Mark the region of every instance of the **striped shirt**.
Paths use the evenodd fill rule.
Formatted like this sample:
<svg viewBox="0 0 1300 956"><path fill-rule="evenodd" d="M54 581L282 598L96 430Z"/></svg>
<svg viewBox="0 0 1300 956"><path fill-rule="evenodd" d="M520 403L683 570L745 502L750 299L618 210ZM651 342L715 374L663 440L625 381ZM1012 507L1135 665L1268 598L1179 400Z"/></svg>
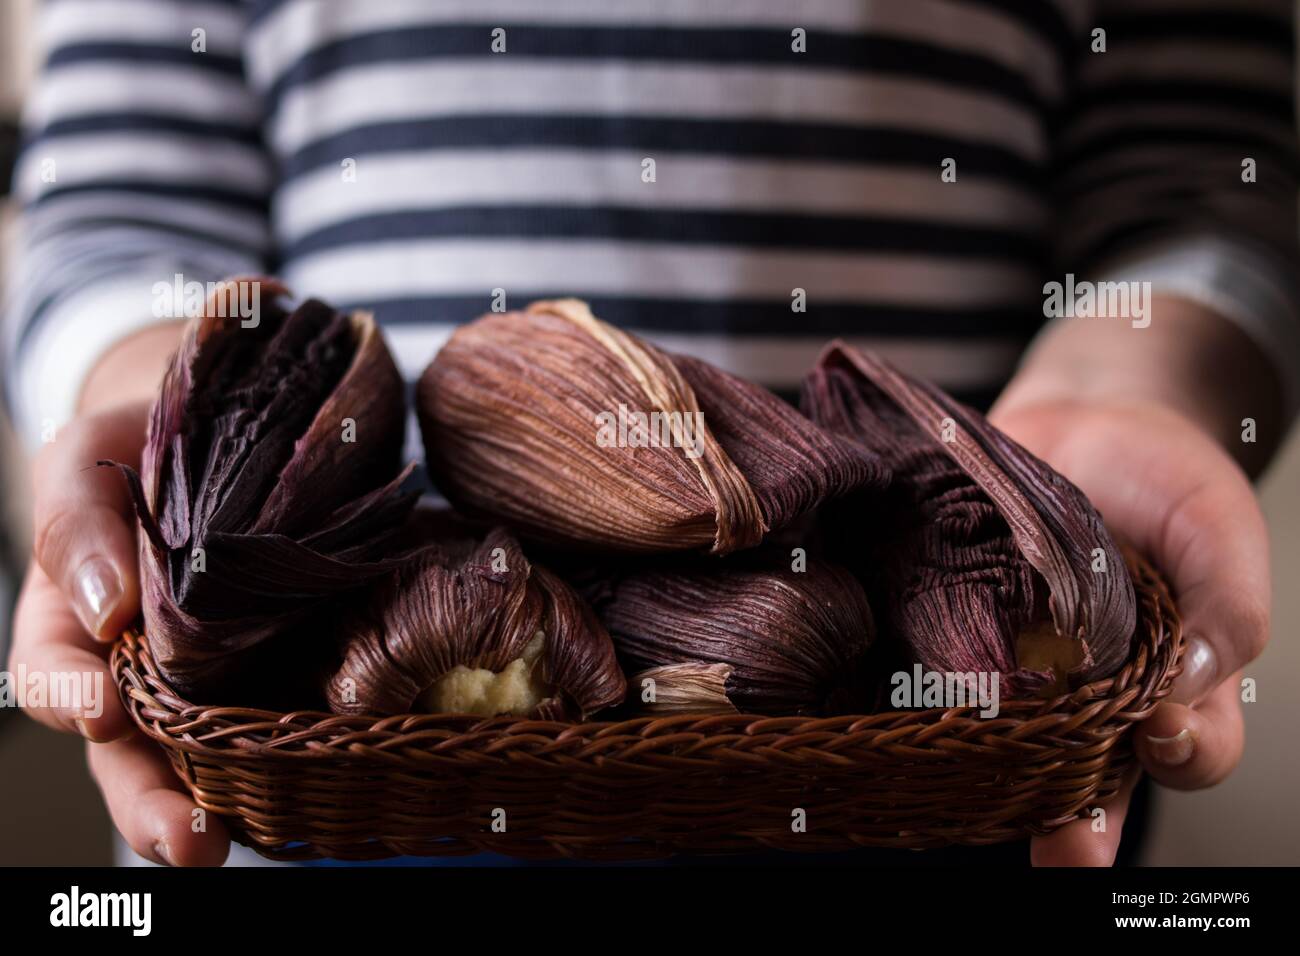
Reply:
<svg viewBox="0 0 1300 956"><path fill-rule="evenodd" d="M171 0L52 0L40 14L43 67L28 105L15 189L23 204L20 251L6 287L5 376L21 429L30 439L70 417L81 380L107 346L155 321L155 284L274 271L298 293L376 311L404 374L415 378L453 328L503 301L513 308L539 297L583 296L603 318L777 388L796 385L825 340L842 336L960 393L986 394L1003 384L1044 318L1044 282L1134 277L1209 305L1240 325L1274 358L1294 400L1300 375L1296 239L1297 170L1291 0L489 0Z"/></svg>

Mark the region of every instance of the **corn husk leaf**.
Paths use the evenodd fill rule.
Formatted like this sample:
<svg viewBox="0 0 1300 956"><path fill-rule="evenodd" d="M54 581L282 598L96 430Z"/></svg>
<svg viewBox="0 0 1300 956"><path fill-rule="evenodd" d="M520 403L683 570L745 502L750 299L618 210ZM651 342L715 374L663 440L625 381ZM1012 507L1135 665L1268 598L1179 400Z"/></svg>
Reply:
<svg viewBox="0 0 1300 956"><path fill-rule="evenodd" d="M1040 693L1054 688L1062 677L1070 684L1111 676L1127 659L1136 622L1136 601L1125 562L1094 508L1078 488L966 407L929 384L904 376L875 355L838 342L830 344L804 386L804 410L832 432L854 438L884 458L894 477L887 495L857 500L829 519L858 539L848 544L873 582L872 601L885 616L889 630L926 669L947 672L999 672L1013 693ZM1041 632L1072 647L1057 671L1040 663L1022 667L1016 650L1022 637Z"/></svg>
<svg viewBox="0 0 1300 956"><path fill-rule="evenodd" d="M330 709L343 714L398 714L418 711L421 696L457 666L499 673L525 656L533 639L542 636L536 676L549 692L528 715L541 719L579 719L622 701L627 686L609 637L590 608L568 585L547 569L529 562L515 539L502 529L495 529L479 540L445 539L432 544L377 585L368 604L341 627L342 662L325 686Z"/></svg>
<svg viewBox="0 0 1300 956"><path fill-rule="evenodd" d="M595 318L583 302L564 300L535 303L522 312L488 315L457 330L420 379L417 402L431 474L439 487L460 510L505 522L529 538L586 549L640 553L694 550L725 554L757 545L769 530L779 528L828 499L857 488L883 484L886 476L878 460L860 447L827 434L772 394L697 360L670 355ZM624 409L645 415L666 411L655 445L643 447L602 440L599 421Z"/></svg>
<svg viewBox="0 0 1300 956"><path fill-rule="evenodd" d="M206 316L192 320L169 367L152 411L140 475L125 467L140 522L143 614L154 660L175 688L192 699L234 700L255 683L251 662L268 660L267 642L290 635L324 600L366 583L394 566L387 549L414 502L400 487L406 474L399 471L404 401L402 380L369 314L344 315L313 299L289 312L271 298L288 292L273 280L247 280L261 283L260 319L256 327L243 328L238 318L222 317L218 304L227 287L214 294ZM352 442L345 440L346 419L352 419Z"/></svg>
<svg viewBox="0 0 1300 956"><path fill-rule="evenodd" d="M724 702L740 712L781 715L853 712L860 708L864 662L875 636L873 616L861 585L848 570L821 560L810 560L805 571L791 571L789 556L765 550L720 562L700 561L614 573L585 589L610 633L627 671L632 674L632 701L638 700L639 680L652 668L679 668L659 673L668 679L669 702L691 693L704 711L725 710ZM710 692L722 671L700 671L700 667L725 667L725 701Z"/></svg>

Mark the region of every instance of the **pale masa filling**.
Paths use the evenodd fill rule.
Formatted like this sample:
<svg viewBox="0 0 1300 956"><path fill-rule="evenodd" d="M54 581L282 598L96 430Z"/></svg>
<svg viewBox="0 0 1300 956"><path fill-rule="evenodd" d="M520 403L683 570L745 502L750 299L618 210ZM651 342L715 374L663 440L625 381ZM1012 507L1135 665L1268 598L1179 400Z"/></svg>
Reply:
<svg viewBox="0 0 1300 956"><path fill-rule="evenodd" d="M416 707L424 712L467 714L482 716L510 715L526 716L554 692L541 678L540 659L545 647L545 634L539 630L525 648L521 657L509 663L500 671L458 665L441 677L417 698Z"/></svg>
<svg viewBox="0 0 1300 956"><path fill-rule="evenodd" d="M1050 620L1036 622L1018 636L1016 648L1017 663L1022 668L1034 671L1050 671L1055 679L1045 690L1051 692L1062 692L1068 688L1068 675L1081 665L1083 658L1083 647L1082 642L1057 633Z"/></svg>

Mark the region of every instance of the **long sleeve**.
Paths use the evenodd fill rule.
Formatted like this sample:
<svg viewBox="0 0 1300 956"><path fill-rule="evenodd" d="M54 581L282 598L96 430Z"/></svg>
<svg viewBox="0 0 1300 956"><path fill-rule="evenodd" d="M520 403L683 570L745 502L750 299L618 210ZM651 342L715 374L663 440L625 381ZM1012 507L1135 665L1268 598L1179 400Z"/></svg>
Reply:
<svg viewBox="0 0 1300 956"><path fill-rule="evenodd" d="M14 179L14 193L21 205L15 263L8 277L3 338L8 396L20 431L29 443L71 417L82 381L104 350L133 331L171 317L154 290L158 283L207 282L233 274L263 270L269 253L267 203L272 167L261 141L259 101L244 81L241 51L244 12L236 2L197 3L156 0L55 0L44 5L38 23L43 65L24 115L23 143Z"/></svg>
<svg viewBox="0 0 1300 956"><path fill-rule="evenodd" d="M1199 302L1238 324L1275 363L1293 414L1300 403L1300 295L1298 291L1297 214L1298 165L1294 93L1294 0L1102 0L1096 22L1081 25L1085 43L1074 66L1075 86L1058 142L1059 270L1096 281L1150 281L1152 293L1172 293ZM1093 28L1105 30L1105 52L1094 52Z"/></svg>

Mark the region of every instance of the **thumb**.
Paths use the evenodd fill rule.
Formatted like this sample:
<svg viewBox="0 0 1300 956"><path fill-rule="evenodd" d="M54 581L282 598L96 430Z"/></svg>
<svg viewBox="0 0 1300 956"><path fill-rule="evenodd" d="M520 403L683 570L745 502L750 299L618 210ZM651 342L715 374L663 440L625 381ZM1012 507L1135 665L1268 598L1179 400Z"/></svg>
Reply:
<svg viewBox="0 0 1300 956"><path fill-rule="evenodd" d="M1086 817L1075 820L1046 836L1034 837L1031 841L1031 864L1036 867L1070 866L1107 867L1113 865L1118 851L1123 825L1140 772L1139 768L1133 768L1124 778L1116 795L1104 808L1103 824L1098 826L1097 807Z"/></svg>
<svg viewBox="0 0 1300 956"><path fill-rule="evenodd" d="M46 574L69 600L85 630L99 640L111 640L138 615L140 606L134 516L126 486L116 469L96 467L95 462L104 458L139 465L149 407L141 403L78 419L57 433L56 440L42 450L36 461L34 492L34 557Z"/></svg>

